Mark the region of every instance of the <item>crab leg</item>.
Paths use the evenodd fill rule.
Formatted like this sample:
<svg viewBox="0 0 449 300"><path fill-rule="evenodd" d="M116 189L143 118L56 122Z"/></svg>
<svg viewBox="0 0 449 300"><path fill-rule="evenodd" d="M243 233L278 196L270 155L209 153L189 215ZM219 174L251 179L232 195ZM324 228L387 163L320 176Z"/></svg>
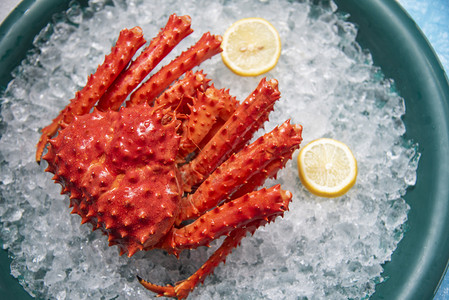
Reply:
<svg viewBox="0 0 449 300"><path fill-rule="evenodd" d="M205 214L193 223L182 228L173 230L171 234L162 247L176 254L182 249L191 248L195 248L199 246L206 245L213 240L223 235L228 235L221 246L206 262L202 267L186 280L174 286L157 286L139 278L140 283L150 290L157 293L161 296L175 297L179 299L186 298L190 291L199 283L204 281L205 277L212 273L214 269L220 262L224 262L227 256L240 242L243 237L245 237L248 231L252 233L260 226L274 220L277 216L282 215L287 210L292 197L291 192L280 190L280 184L268 189L264 189L251 193L227 203Z"/></svg>
<svg viewBox="0 0 449 300"><path fill-rule="evenodd" d="M293 195L288 191L281 190L279 184L270 188L265 188L245 195L241 197L228 202L209 211L190 224L180 228L173 228L164 239L157 247L165 250L176 255L181 251L185 249L193 249L202 246L206 246L212 241L223 235L226 235L234 229L244 227L250 222L257 219L264 219L270 216L283 214L284 211L288 209L288 205Z"/></svg>
<svg viewBox="0 0 449 300"><path fill-rule="evenodd" d="M198 148L202 148L200 145L203 140L208 140L206 137L211 133L215 133L217 129L214 127L221 127L225 121L227 121L236 109L238 102L231 96L227 90L218 90L212 85L203 93L199 91L190 108L190 112L188 120L183 123L183 130L181 138L181 142L179 152L180 157L184 157L193 152Z"/></svg>
<svg viewBox="0 0 449 300"><path fill-rule="evenodd" d="M171 14L166 25L150 43L149 45L127 69L123 71L109 88L99 101L97 108L102 111L110 109L114 110L118 110L121 105L126 98L137 86L176 45L193 31L190 26L191 24L191 19L188 15L179 17L175 14Z"/></svg>
<svg viewBox="0 0 449 300"><path fill-rule="evenodd" d="M233 249L240 245L241 240L250 232L250 234L254 234L255 230L260 226L264 226L268 222L265 220L258 220L249 224L244 228L239 228L232 231L222 244L199 270L198 270L186 280L179 282L174 286L170 285L162 286L156 285L144 280L138 276L137 277L140 283L146 288L156 293L160 296L172 297L180 299L187 298L188 294L200 283L203 283L206 277L213 273L214 269L222 262L225 262L227 256L231 253Z"/></svg>
<svg viewBox="0 0 449 300"><path fill-rule="evenodd" d="M213 174L204 181L195 192L182 199L181 206L181 212L176 223L179 224L185 220L197 217L227 198L232 197L237 197L233 194L238 192L238 195L243 195L247 192L251 192L256 188L262 185L265 179L275 176L278 170L282 168L291 157L293 152L298 148L302 139L301 134L303 128L299 125L290 125L289 121L285 121L281 126L277 127L240 151L232 156L215 170Z"/></svg>
<svg viewBox="0 0 449 300"><path fill-rule="evenodd" d="M268 118L269 113L273 110L273 105L280 97L277 80L273 79L269 81L263 78L253 93L239 106L235 112L221 128L217 133L204 147L197 157L188 164L184 165L181 169L186 190L195 185L203 181L207 175L213 171L232 154L241 149L249 140L257 129L259 129Z"/></svg>
<svg viewBox="0 0 449 300"><path fill-rule="evenodd" d="M160 94L176 79L189 70L222 51L220 47L222 39L220 35L212 35L207 31L198 42L167 65L165 66L155 74L132 94L131 95L131 99L125 105L130 106L135 105L147 101L151 104L154 98Z"/></svg>
<svg viewBox="0 0 449 300"><path fill-rule="evenodd" d="M62 122L68 124L72 121L74 115L82 115L88 113L98 100L105 92L119 74L127 65L137 51L145 42L142 32L141 27L135 27L129 30L125 29L121 31L118 39L110 54L106 56L103 64L98 67L95 73L89 76L86 86L82 90L77 92L75 96L71 101L69 105L64 108L51 124L43 128L41 137L37 145L36 160L39 163L46 144L50 138L54 136L60 127Z"/></svg>
<svg viewBox="0 0 449 300"><path fill-rule="evenodd" d="M163 296L181 299L187 298L188 294L200 283L203 283L207 276L213 273L213 271L221 262L225 262L226 258L232 251L232 249L237 247L240 243L242 239L246 236L248 231L252 234L260 225L264 225L268 222L264 220L257 220L243 229L240 228L232 231L222 244L212 255L203 266L186 280L180 282L174 286L171 285L161 286L153 284L137 276L140 283L149 290L158 294L158 296Z"/></svg>
<svg viewBox="0 0 449 300"><path fill-rule="evenodd" d="M166 90L158 97L155 99L154 106L160 108L170 108L174 111L180 111L183 113L188 113L188 108L186 103L181 103L183 100L183 98L195 98L198 91L204 92L207 88L210 80L206 78L205 74L201 71L194 72L188 71L183 78L177 81L170 87Z"/></svg>

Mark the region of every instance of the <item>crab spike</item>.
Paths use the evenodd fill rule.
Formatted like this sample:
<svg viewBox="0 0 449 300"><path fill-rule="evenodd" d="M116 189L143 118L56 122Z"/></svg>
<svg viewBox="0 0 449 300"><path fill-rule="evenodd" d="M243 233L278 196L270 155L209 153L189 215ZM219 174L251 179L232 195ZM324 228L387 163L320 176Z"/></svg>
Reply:
<svg viewBox="0 0 449 300"><path fill-rule="evenodd" d="M72 205L73 209L72 208L71 214L80 214L80 212L78 206L79 205Z"/></svg>
<svg viewBox="0 0 449 300"><path fill-rule="evenodd" d="M269 81L263 78L254 92L250 94L244 102L239 106L235 112L220 129L217 133L204 147L197 157L188 164L184 165L181 169L182 176L187 189L203 181L207 175L212 172L233 153L239 151L249 140L255 131L262 126L263 122L268 119L268 115L272 111L274 103L280 98L280 94L277 80L273 79Z"/></svg>
<svg viewBox="0 0 449 300"><path fill-rule="evenodd" d="M137 86L156 66L165 56L169 54L176 45L193 31L190 27L191 23L191 19L188 15L179 17L175 14L171 14L166 25L150 43L149 45L127 69L120 74L99 101L97 108L102 111L109 110L118 110L121 105L126 98Z"/></svg>
<svg viewBox="0 0 449 300"><path fill-rule="evenodd" d="M299 146L302 140L301 134L303 128L299 125L291 125L289 121L285 121L281 126L277 127L240 151L222 164L210 177L201 184L194 194L189 195L181 203L181 212L176 224L180 224L184 220L195 218L211 208L217 205L231 195L236 198L252 191L263 183L266 179L274 176L285 164L287 160L282 157L286 156L290 156ZM238 194L233 195L237 190ZM232 205L233 201L228 204Z"/></svg>
<svg viewBox="0 0 449 300"><path fill-rule="evenodd" d="M197 43L179 56L155 74L131 95L131 99L125 105L130 106L135 105L146 101L150 103L176 79L189 70L222 51L220 47L222 39L222 37L218 35L212 35L207 31Z"/></svg>
<svg viewBox="0 0 449 300"><path fill-rule="evenodd" d="M121 229L123 230L119 230L120 237L123 239L123 238L127 237L129 233L128 232L128 231Z"/></svg>
<svg viewBox="0 0 449 300"><path fill-rule="evenodd" d="M128 251L127 255L128 257L132 257L135 253L142 249L142 248L138 246L141 246L134 243L132 244L127 246L127 253Z"/></svg>
<svg viewBox="0 0 449 300"><path fill-rule="evenodd" d="M93 75L89 76L86 86L80 91L76 93L75 98L72 99L69 105L64 108L51 124L43 128L41 137L37 145L36 160L40 164L42 154L49 139L54 136L60 127L61 122L69 124L72 120L74 115L82 115L88 113L90 110L112 83L118 75L127 65L137 51L145 42L142 32L141 27L135 27L129 30L127 29L122 30L117 41L110 54L106 56L103 64L99 66L97 70Z"/></svg>

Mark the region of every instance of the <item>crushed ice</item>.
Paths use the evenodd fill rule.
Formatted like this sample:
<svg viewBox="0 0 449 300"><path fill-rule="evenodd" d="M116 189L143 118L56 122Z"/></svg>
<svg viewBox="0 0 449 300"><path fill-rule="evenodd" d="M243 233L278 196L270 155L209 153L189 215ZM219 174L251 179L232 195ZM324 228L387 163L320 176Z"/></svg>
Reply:
<svg viewBox="0 0 449 300"><path fill-rule="evenodd" d="M148 41L164 25L170 13L189 14L192 18L194 32L164 63L189 46L206 30L221 35L229 25L240 18L255 16L269 19L280 32L283 48L279 65L267 75L279 79L282 96L265 127L268 131L288 118L304 126L304 144L315 138L324 136L339 139L350 146L358 159L359 175L356 186L340 199L324 200L313 196L303 189L297 177L295 156L279 174L277 181L295 195L286 217L258 230L230 255L225 265L221 265L191 296L196 299L283 299L363 298L372 294L377 283L382 281L382 264L388 261L404 233L409 206L403 199L408 187L415 184L419 155L414 144L404 139L405 127L401 119L406 110L403 99L394 92L394 84L383 77L381 71L373 65L370 55L355 42L357 27L336 13L336 5L327 1L157 1L95 0L85 9L74 2L65 14L58 15L35 39L34 48L14 73L14 77L1 99L0 181L1 193L0 217L3 246L13 258L11 272L31 295L41 298L64 299L147 299L152 294L140 286L135 278L136 273L155 283L164 284L177 282L191 275L218 246L219 241L211 248L183 252L179 261L160 250L137 254L132 258L120 257L116 248L107 246L107 239L99 232L92 232L89 226L80 225L80 217L69 214L68 198L59 194L60 188L51 181L51 175L43 172L45 163L38 167L34 160L35 145L39 138L39 129L48 124L85 83L87 77L103 59L123 27L142 26ZM260 78L241 78L228 71L218 55L201 66L218 87L227 87L241 100L254 89Z"/></svg>

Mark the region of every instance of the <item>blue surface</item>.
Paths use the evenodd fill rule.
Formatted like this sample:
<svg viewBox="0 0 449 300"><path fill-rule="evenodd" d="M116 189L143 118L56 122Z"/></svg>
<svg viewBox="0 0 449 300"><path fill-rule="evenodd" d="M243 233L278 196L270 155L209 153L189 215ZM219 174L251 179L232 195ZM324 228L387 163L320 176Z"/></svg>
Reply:
<svg viewBox="0 0 449 300"><path fill-rule="evenodd" d="M414 20L427 38L437 54L447 74L449 73L449 0L398 0L398 2L408 13ZM435 296L434 300L445 300L449 299L449 272L447 272Z"/></svg>

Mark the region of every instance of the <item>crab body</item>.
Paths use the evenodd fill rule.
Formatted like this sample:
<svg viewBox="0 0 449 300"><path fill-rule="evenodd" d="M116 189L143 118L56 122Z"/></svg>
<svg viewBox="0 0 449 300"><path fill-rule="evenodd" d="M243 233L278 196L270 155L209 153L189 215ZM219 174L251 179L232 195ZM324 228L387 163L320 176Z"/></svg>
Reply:
<svg viewBox="0 0 449 300"><path fill-rule="evenodd" d="M83 223L88 223L107 234L110 245L118 245L121 254L131 256L138 251L160 248L177 256L182 250L205 246L221 236L227 236L222 244L200 269L187 279L175 285L159 286L138 278L142 285L160 295L183 298L215 268L247 234L280 216L287 210L293 194L277 186L257 190L267 178L274 177L290 158L301 142L302 127L285 122L248 145L255 131L262 127L275 103L280 97L277 80L262 79L256 89L240 104L227 90L215 88L201 71L192 72L192 68L221 51L220 47L221 37L207 33L193 46L136 88L162 58L183 38L191 32L189 17L172 15L167 24L135 61L131 62L133 55L144 42L140 28L122 31L116 44L94 74L90 76L86 85L49 125L42 130L42 136L37 146L36 158L39 163L47 143L49 149L43 157L48 163L47 171L54 174L53 179L62 185L62 193L69 194L72 213L80 215ZM120 106L127 99L125 106Z"/></svg>
<svg viewBox="0 0 449 300"><path fill-rule="evenodd" d="M101 112L97 110L92 113L75 118L69 126L62 130L56 138L50 141L49 151L43 158L49 162L48 171L55 174L54 179L64 185L64 192L69 192L73 211L82 217L82 222L91 222L94 227L103 229L108 235L111 244L120 244L123 250L132 254L139 249L154 246L168 231L173 225L175 216L178 214L180 197L182 192L175 160L181 137L176 134L175 123L162 124L163 113L148 107L135 107L119 111Z"/></svg>

